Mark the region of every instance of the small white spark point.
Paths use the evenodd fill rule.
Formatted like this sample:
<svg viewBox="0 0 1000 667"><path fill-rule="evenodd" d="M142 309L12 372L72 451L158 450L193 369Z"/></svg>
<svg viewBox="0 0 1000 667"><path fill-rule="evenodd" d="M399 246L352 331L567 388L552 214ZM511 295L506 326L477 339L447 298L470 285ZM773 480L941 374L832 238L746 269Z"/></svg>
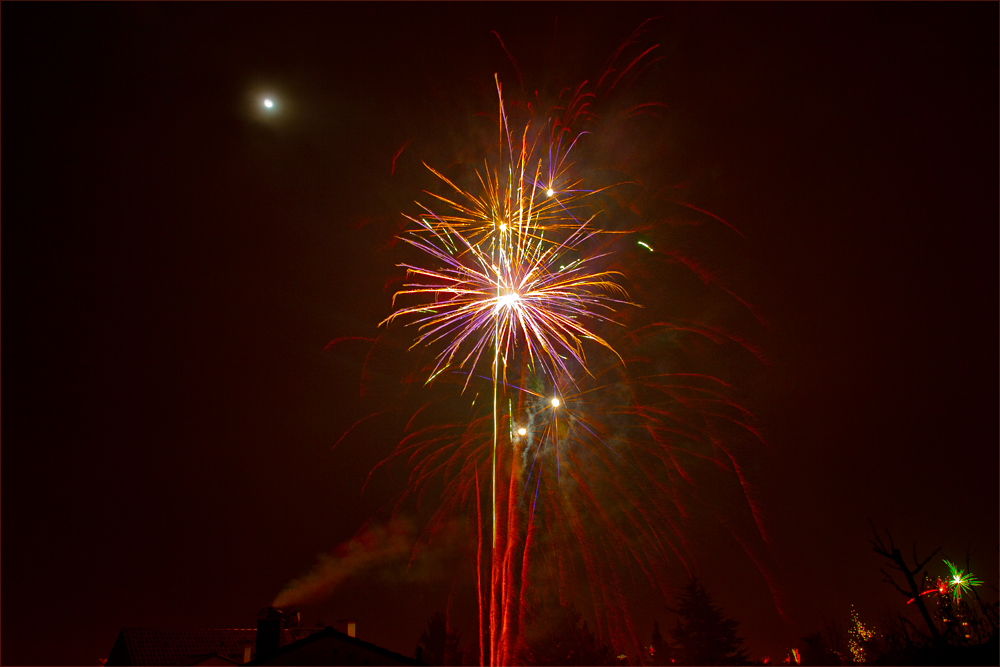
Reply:
<svg viewBox="0 0 1000 667"><path fill-rule="evenodd" d="M264 99L263 104L267 109L273 108L274 104L273 100L269 99Z"/></svg>
<svg viewBox="0 0 1000 667"><path fill-rule="evenodd" d="M549 188L546 193L549 197L553 196L554 193L553 189Z"/></svg>
<svg viewBox="0 0 1000 667"><path fill-rule="evenodd" d="M559 398L556 397L552 398L551 403L553 407L559 407L561 403Z"/></svg>
<svg viewBox="0 0 1000 667"><path fill-rule="evenodd" d="M522 436L526 435L527 431L527 429L523 427L520 427L517 432L521 436Z"/></svg>

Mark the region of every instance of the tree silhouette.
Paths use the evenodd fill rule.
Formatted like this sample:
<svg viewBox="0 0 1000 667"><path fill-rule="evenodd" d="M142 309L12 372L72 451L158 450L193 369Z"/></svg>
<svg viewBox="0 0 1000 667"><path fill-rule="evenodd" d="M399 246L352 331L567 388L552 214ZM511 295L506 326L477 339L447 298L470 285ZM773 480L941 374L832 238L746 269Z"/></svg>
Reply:
<svg viewBox="0 0 1000 667"><path fill-rule="evenodd" d="M879 569L884 577L885 582L890 584L895 588L905 597L912 599L925 622L935 646L943 646L943 640L931 617L923 599L921 587L917 583L917 578L929 561L940 551L940 547L934 550L927 558L920 560L917 555L916 545L913 546L913 554L914 568L910 569L901 552L895 545L888 528L884 529L890 544L885 544L875 527L873 522L869 519L874 536L870 543L874 552L889 561L889 567L902 573L908 588L904 589L898 585L892 575L883 568Z"/></svg>
<svg viewBox="0 0 1000 667"><path fill-rule="evenodd" d="M654 628L650 648L650 656L649 660L646 664L658 666L671 664L672 650L668 643L661 634L658 622L654 620Z"/></svg>
<svg viewBox="0 0 1000 667"><path fill-rule="evenodd" d="M435 612L428 621L426 629L422 634L419 643L420 652L422 661L429 665L456 665L461 663L461 651L459 645L459 637L457 632L448 630L446 616L440 612Z"/></svg>
<svg viewBox="0 0 1000 667"><path fill-rule="evenodd" d="M670 633L674 641L674 654L678 664L693 665L738 665L748 663L748 654L742 645L744 640L736 635L738 621L726 617L722 609L714 605L711 597L696 578L692 578L677 598L677 609L670 609L679 616L676 626Z"/></svg>
<svg viewBox="0 0 1000 667"><path fill-rule="evenodd" d="M828 645L821 632L818 631L814 633L800 638L805 646L801 652L801 662L803 665L818 666L829 666L841 664L835 652Z"/></svg>
<svg viewBox="0 0 1000 667"><path fill-rule="evenodd" d="M572 602L563 606L558 605L553 601L547 600L537 607L533 616L533 636L528 639L526 650L519 658L519 662L528 665L612 665L616 663L612 650L601 642L594 632L590 629L582 614Z"/></svg>

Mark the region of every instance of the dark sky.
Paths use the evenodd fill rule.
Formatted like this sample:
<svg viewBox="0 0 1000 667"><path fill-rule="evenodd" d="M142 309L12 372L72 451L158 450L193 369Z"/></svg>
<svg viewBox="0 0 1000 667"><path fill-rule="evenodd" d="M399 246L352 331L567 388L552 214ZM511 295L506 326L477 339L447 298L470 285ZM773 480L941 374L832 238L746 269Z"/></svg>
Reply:
<svg viewBox="0 0 1000 667"><path fill-rule="evenodd" d="M880 578L867 519L891 529L898 544L970 562L996 600L998 561L998 181L997 4L725 4L333 5L88 5L6 4L3 281L2 661L6 664L97 664L123 626L247 627L285 584L353 534L373 509L359 489L374 455L339 457L330 447L360 413L354 367L323 349L340 336L371 336L391 308L384 286L393 264L382 227L359 222L390 219L418 194L405 174L468 123L496 73L512 83L517 77L491 31L498 31L530 88L577 83L595 74L613 49L649 16L664 57L637 86L668 106L661 126L673 149L668 168L703 183L689 199L735 224L747 238L739 251L738 291L759 306L771 329L767 366L753 401L768 442L757 489L771 534L777 584L787 605L783 621L756 570L731 549L705 553L698 564L707 587L740 625L752 654L776 656L831 618L846 623L851 603L871 622L903 600ZM359 620L359 636L410 655L439 595L359 581L307 614ZM281 112L265 119L257 107L262 90L274 93ZM391 178L392 155L409 139L409 145Z"/></svg>

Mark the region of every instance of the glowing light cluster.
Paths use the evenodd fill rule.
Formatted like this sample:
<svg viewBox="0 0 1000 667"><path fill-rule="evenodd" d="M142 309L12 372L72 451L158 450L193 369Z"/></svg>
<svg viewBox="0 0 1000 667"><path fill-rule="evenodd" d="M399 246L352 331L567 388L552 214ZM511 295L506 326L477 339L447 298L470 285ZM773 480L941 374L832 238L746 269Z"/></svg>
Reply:
<svg viewBox="0 0 1000 667"><path fill-rule="evenodd" d="M848 638L848 646L853 660L855 664L864 664L867 658L866 654L865 643L871 640L875 635L875 630L867 627L862 622L852 604L851 611L851 625L847 632Z"/></svg>

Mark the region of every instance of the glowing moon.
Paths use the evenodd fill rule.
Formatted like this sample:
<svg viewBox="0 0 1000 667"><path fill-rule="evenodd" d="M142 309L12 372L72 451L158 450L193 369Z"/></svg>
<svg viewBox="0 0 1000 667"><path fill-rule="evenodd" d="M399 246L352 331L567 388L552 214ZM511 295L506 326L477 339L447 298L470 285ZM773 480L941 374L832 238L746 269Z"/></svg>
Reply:
<svg viewBox="0 0 1000 667"><path fill-rule="evenodd" d="M274 101L268 98L264 99L263 103L264 107L270 109L274 107Z"/></svg>

